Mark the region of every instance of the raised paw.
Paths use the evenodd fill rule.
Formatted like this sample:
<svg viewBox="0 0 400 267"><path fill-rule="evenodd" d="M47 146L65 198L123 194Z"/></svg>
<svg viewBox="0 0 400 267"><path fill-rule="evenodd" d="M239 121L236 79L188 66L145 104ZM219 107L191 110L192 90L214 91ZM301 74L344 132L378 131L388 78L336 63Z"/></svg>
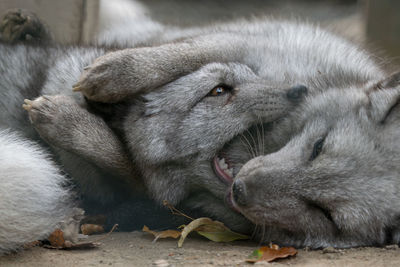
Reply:
<svg viewBox="0 0 400 267"><path fill-rule="evenodd" d="M100 57L91 65L85 68L78 82L73 87L73 91L79 91L89 99L96 102L111 103L115 103L123 100L130 94L130 90L134 88L135 86L134 62L126 62L130 60L123 57L128 56L122 51L115 52L112 52ZM126 74L132 71L130 76Z"/></svg>
<svg viewBox="0 0 400 267"><path fill-rule="evenodd" d="M21 41L38 42L38 41L43 42L51 40L50 34L46 27L38 18L35 14L26 10L19 9L15 9L7 12L3 19L0 23L0 32L1 40L8 42L13 43Z"/></svg>
<svg viewBox="0 0 400 267"><path fill-rule="evenodd" d="M161 56L157 48L138 48L136 49L129 49L121 50L109 53L95 60L93 64L85 68L78 82L73 87L73 91L79 91L89 99L96 102L111 103L120 102L145 91L149 91L169 81L170 77L169 73L164 68L169 69L173 69L167 65L168 60ZM158 62L162 60L162 64Z"/></svg>
<svg viewBox="0 0 400 267"><path fill-rule="evenodd" d="M67 144L71 142L71 137L76 126L79 122L79 119L82 115L82 108L70 97L62 95L57 95L53 96L42 96L34 100L25 99L24 101L23 108L28 111L29 118L34 127L44 140L52 145L64 147Z"/></svg>

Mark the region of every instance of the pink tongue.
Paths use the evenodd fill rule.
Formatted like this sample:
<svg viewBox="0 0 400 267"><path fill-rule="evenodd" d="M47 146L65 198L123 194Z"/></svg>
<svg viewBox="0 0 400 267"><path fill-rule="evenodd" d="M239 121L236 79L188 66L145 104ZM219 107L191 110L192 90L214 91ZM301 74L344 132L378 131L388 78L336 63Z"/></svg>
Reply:
<svg viewBox="0 0 400 267"><path fill-rule="evenodd" d="M220 168L218 160L218 156L217 155L214 159L214 165L216 172L223 182L229 184L227 185L231 185L234 179L227 174Z"/></svg>

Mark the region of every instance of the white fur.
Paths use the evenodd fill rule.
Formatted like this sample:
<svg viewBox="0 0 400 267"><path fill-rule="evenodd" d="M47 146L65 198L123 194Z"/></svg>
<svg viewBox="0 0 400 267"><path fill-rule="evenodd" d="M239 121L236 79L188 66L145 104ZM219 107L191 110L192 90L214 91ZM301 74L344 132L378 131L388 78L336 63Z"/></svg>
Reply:
<svg viewBox="0 0 400 267"><path fill-rule="evenodd" d="M24 140L17 134L7 130L0 130L0 255L8 252L15 251L23 245L30 242L46 238L70 212L70 207L69 203L70 197L68 190L64 188L65 178L46 153L38 145L31 141Z"/></svg>

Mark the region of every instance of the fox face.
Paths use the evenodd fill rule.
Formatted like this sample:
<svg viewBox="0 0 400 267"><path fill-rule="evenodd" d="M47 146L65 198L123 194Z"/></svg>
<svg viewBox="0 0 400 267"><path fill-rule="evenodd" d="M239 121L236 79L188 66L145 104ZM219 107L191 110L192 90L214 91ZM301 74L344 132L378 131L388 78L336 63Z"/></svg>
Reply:
<svg viewBox="0 0 400 267"><path fill-rule="evenodd" d="M257 75L247 66L236 63L223 64L213 63L206 66L165 86L158 91L143 96L143 101L134 104L124 125L127 136L128 143L135 162L137 162L144 176L144 182L154 198L160 201L166 200L175 204L190 195L191 206L202 206L207 201L217 213L237 217L242 216L227 207L225 201L234 177L242 165L259 153L264 153L274 148L266 139L265 133L270 124L278 120L298 104L307 92L307 88L303 86L274 86ZM229 159L223 156L228 153L232 155ZM258 140L253 138L258 134ZM242 218L235 220L243 222ZM235 160L234 155L240 158Z"/></svg>
<svg viewBox="0 0 400 267"><path fill-rule="evenodd" d="M280 126L296 133L286 145L277 152L252 159L242 167L233 184L231 201L238 210L254 223L265 226L267 233L264 237L265 241L300 246L320 247L331 246L344 247L366 245L379 245L399 241L398 231L400 210L399 202L400 174L398 151L400 147L398 141L400 126L398 74L380 83L364 88L353 88L333 90L307 99L300 109L302 112L288 117Z"/></svg>

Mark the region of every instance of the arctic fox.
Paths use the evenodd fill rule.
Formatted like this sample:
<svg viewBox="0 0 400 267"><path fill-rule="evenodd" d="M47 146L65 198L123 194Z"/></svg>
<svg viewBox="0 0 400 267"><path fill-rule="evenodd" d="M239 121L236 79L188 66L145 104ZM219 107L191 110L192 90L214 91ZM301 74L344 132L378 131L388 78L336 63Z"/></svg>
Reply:
<svg viewBox="0 0 400 267"><path fill-rule="evenodd" d="M306 100L300 112L284 119L278 132L296 133L282 149L269 155L257 157L247 162L238 173L233 184L231 201L235 208L255 223L265 227L264 240L278 242L283 245L322 247L330 246L345 247L368 245L399 244L400 240L400 141L400 73L396 73L387 79L380 82L360 85L345 90L336 88Z"/></svg>
<svg viewBox="0 0 400 267"><path fill-rule="evenodd" d="M166 199L172 203L183 201L191 207L198 207L220 219L234 229L248 231L242 218L227 211L227 207L239 212L262 230L257 235L262 241L295 246L317 248L329 246L344 247L367 245L380 245L398 241L399 191L399 173L395 155L390 156L397 126L387 121L396 102L399 74L388 77L370 58L369 54L339 38L317 28L285 22L261 21L251 24L234 24L215 27L213 31L157 47L129 49L106 54L98 59L84 71L75 89L94 101L113 103L142 94L142 101L138 98L127 114L122 126L133 160L140 170L149 193L159 201ZM307 94L306 98L299 97L300 106L291 105L274 93L286 92L287 99ZM385 140L374 136L382 134L387 138L386 131L392 136L385 149ZM290 107L287 115L281 107Z"/></svg>
<svg viewBox="0 0 400 267"><path fill-rule="evenodd" d="M60 170L51 159L49 155L37 144L7 130L0 130L0 219L0 255L6 252L12 251L27 243L47 237L61 222L71 215L73 195L66 187L66 179L60 172Z"/></svg>
<svg viewBox="0 0 400 267"><path fill-rule="evenodd" d="M124 41L137 48L112 52L106 47L70 47L0 44L1 94L0 105L4 111L0 115L0 125L19 132L29 139L47 142L55 156L77 186L84 198L96 203L121 203L132 195L141 194L143 184L148 195L159 202L166 200L173 204L180 204L191 210L200 210L207 215L222 221L234 230L250 233L258 221L240 214L232 204L230 189L234 179L243 165L255 157L275 152L285 145L295 133L301 130L286 131L278 124L282 118L304 112L298 107L307 94L311 97L334 88L359 88L385 77L384 73L365 51L338 37L311 25L265 19L192 29L180 29L161 26L144 40L136 41L134 35L125 36ZM303 236L293 233L294 244L319 247L324 236L304 241ZM365 238L354 237L347 245L366 245ZM273 241L279 242L292 233L282 229ZM325 245L340 246L344 244L334 239L326 239ZM24 217L22 203L15 216ZM21 233L18 244L25 242L28 238ZM24 98L28 115L20 108ZM83 94L71 92L72 86ZM55 223L61 218L49 218ZM0 216L0 225L6 224ZM4 212L11 212L5 205ZM6 232L4 240L9 239Z"/></svg>

